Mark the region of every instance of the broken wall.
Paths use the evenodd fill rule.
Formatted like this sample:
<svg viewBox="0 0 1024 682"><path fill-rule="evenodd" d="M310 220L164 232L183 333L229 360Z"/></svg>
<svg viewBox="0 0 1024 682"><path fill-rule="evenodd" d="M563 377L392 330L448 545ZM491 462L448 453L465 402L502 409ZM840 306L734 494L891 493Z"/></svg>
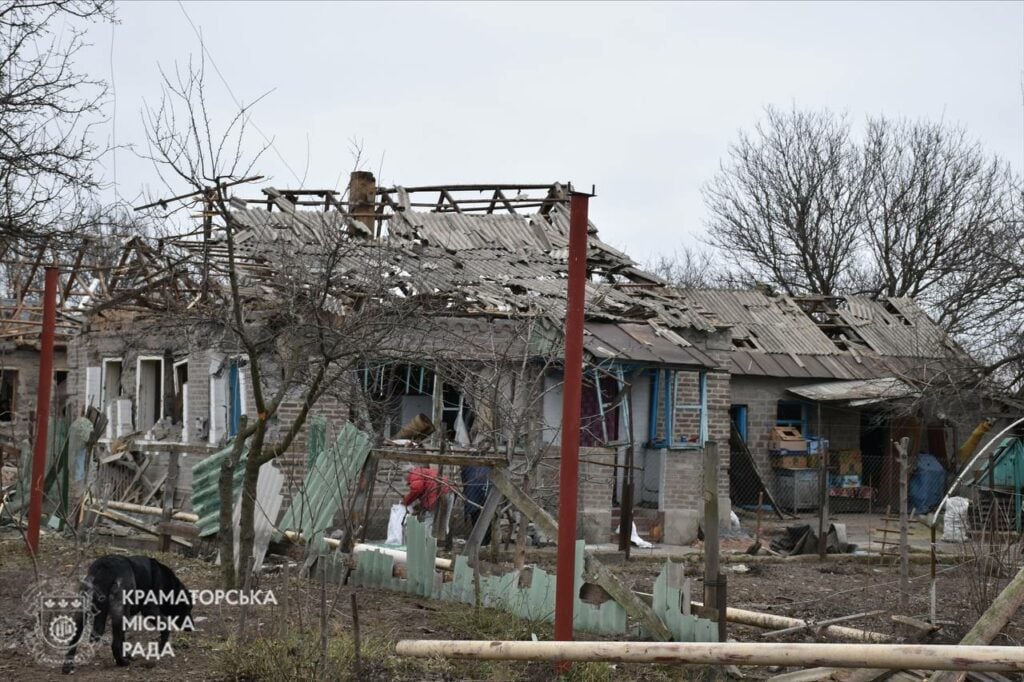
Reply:
<svg viewBox="0 0 1024 682"><path fill-rule="evenodd" d="M0 346L0 370L7 393L3 396L5 404L0 407L0 439L8 440L15 444L25 439L29 439L34 424L39 378L39 350L28 348L7 348ZM68 372L67 352L62 348L55 348L53 364L54 372ZM55 388L52 394L51 416L58 416L64 413L63 394Z"/></svg>

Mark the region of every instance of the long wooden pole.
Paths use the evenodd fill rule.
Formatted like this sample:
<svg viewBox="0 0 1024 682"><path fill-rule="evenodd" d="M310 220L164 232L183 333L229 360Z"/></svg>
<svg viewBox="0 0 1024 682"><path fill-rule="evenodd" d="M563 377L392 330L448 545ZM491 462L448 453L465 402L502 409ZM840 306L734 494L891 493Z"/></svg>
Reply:
<svg viewBox="0 0 1024 682"><path fill-rule="evenodd" d="M977 622L961 641L961 646L974 646L987 644L998 634L1024 603L1024 568L1022 568L1006 587L1001 592ZM936 673L930 678L930 682L960 682L964 676L947 673Z"/></svg>
<svg viewBox="0 0 1024 682"><path fill-rule="evenodd" d="M556 573L554 634L557 640L567 641L573 639L573 615L575 595L575 550L577 527L578 472L583 349L584 307L587 261L588 195L573 193L570 199L570 220L567 307L565 330L565 350L559 483L559 517Z"/></svg>
<svg viewBox="0 0 1024 682"><path fill-rule="evenodd" d="M862 668L866 665L883 669L928 669L1009 672L1024 671L1024 647L959 646L955 645L878 645L799 643L712 643L604 642L402 640L396 645L396 654L404 656L462 658L485 660L600 661L648 663L652 662L720 665L735 664L739 665Z"/></svg>
<svg viewBox="0 0 1024 682"><path fill-rule="evenodd" d="M809 625L807 621L779 615L728 607L726 611L726 617L729 622L772 630ZM886 634L838 625L828 625L821 630L821 634L833 637L871 643L885 643L890 642L894 639ZM692 602L692 608L698 610L702 608L703 604L696 602Z"/></svg>

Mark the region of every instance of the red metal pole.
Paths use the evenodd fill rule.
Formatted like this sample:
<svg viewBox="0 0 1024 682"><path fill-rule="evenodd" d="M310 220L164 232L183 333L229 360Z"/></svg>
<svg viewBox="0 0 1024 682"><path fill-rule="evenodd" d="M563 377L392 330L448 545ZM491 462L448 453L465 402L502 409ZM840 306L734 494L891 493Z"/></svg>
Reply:
<svg viewBox="0 0 1024 682"><path fill-rule="evenodd" d="M36 416L37 427L33 458L27 535L26 539L28 551L35 556L38 550L46 459L49 412L51 396L54 340L56 319L56 299L59 270L53 266L45 269L44 305L41 341Z"/></svg>
<svg viewBox="0 0 1024 682"><path fill-rule="evenodd" d="M570 201L570 219L567 311L565 327L565 352L559 486L559 517L556 576L555 640L571 641L573 637L574 586L577 519L578 466L579 450L585 286L586 281L588 210L589 195L572 194Z"/></svg>

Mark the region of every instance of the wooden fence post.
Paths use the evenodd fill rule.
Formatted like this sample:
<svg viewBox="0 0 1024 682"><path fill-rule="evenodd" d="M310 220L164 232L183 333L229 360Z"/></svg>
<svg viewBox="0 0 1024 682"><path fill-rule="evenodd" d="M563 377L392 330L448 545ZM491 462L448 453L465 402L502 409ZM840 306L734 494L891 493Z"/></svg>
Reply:
<svg viewBox="0 0 1024 682"><path fill-rule="evenodd" d="M173 448L168 454L168 472L165 481L162 502L161 534L159 541L159 551L166 552L170 549L171 535L169 523L172 517L174 496L176 490L179 471L179 452Z"/></svg>
<svg viewBox="0 0 1024 682"><path fill-rule="evenodd" d="M900 503L899 512L900 550L900 594L899 603L901 611L905 611L908 605L909 589L909 579L908 498L908 450L910 439L904 436L896 445L899 455Z"/></svg>
<svg viewBox="0 0 1024 682"><path fill-rule="evenodd" d="M720 573L719 556L719 517L718 484L719 456L716 443L708 441L705 445L703 464L704 530L705 573L704 585L705 589L704 602L708 609L708 616L718 623L719 641L726 641L726 629L725 604L725 577Z"/></svg>

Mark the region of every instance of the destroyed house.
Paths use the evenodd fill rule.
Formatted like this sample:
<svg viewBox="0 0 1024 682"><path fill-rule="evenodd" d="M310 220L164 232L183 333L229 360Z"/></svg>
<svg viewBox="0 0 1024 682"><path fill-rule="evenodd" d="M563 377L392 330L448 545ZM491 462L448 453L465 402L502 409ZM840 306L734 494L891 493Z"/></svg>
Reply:
<svg viewBox="0 0 1024 682"><path fill-rule="evenodd" d="M0 445L8 455L17 452L25 441L34 439L37 407L45 273L47 265L60 265L56 280L56 319L50 409L50 421L64 425L71 413L72 396L69 391L69 373L66 352L69 341L76 332L79 312L92 296L105 285L105 272L89 267L92 245L86 240L72 246L54 238L48 238L20 249L10 246L0 254L0 281L4 282L0 294ZM54 429L48 430L52 441Z"/></svg>
<svg viewBox="0 0 1024 682"><path fill-rule="evenodd" d="M96 308L71 352L77 398L108 415L107 444L123 438L219 445L233 437L242 415L253 415L252 378L245 355L209 322L182 324L189 306L204 295L203 266L216 273L228 257L224 234L229 224L242 287L256 299L274 300L277 273L315 262L339 234L346 245L332 256L331 267L338 294L323 304L336 321L352 316L360 296L369 297L368 262L389 296L410 306L400 329L381 338L373 358L365 354L353 366L346 389L324 396L311 411L337 428L357 412L350 389L357 384L374 408L371 420L380 436L392 438L413 415L427 414L450 442L467 447L486 447L516 463L533 462L537 496L553 510L557 505L557 447L561 428L561 348L567 271L568 191L563 185L456 186L376 188L369 173L354 173L346 202L330 191L265 189L257 200L234 196L204 237L188 234L162 244L164 265L125 279L108 300L125 302ZM727 440L728 333L716 323L686 313L676 292L600 239L591 224L588 248L584 385L579 428L585 453L581 474L581 523L589 540L607 540L626 479L622 465L632 466L636 501L670 515L685 512L695 532L700 499L700 451L707 440ZM293 489L301 480L309 443L303 434L278 462ZM148 305L143 284L159 273L169 278L158 294L178 298L178 316ZM386 485L377 486L382 505L402 487L393 470ZM278 414L287 420L300 406L287 396ZM720 491L727 502L727 479L723 474ZM264 377L271 391L275 377Z"/></svg>
<svg viewBox="0 0 1024 682"><path fill-rule="evenodd" d="M829 454L829 504L832 511L864 511L898 504L899 467L893 441L909 437L912 463L921 452L934 455L951 473L957 464L951 456L980 418L976 405L950 402L936 407L928 394L949 395L949 387L974 367L968 355L909 298L786 296L763 288L750 290L685 290L680 293L689 311L730 329L728 361L731 462L731 495L734 506L756 506L762 483L787 511L808 511L819 508L818 458L826 448Z"/></svg>

